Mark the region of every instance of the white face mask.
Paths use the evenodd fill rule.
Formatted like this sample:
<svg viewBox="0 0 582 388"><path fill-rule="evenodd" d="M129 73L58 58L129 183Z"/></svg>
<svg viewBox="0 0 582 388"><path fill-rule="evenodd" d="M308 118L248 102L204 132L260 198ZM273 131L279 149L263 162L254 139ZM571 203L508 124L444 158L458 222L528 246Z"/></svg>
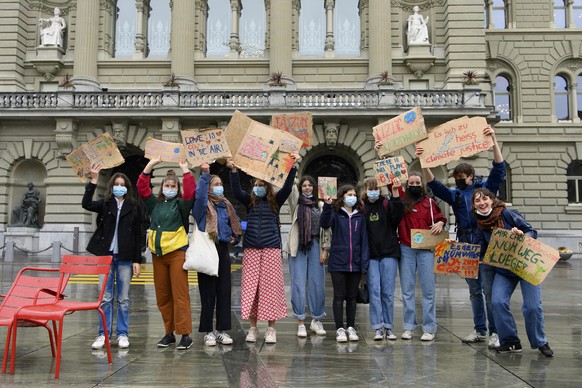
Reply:
<svg viewBox="0 0 582 388"><path fill-rule="evenodd" d="M490 215L493 209L492 210L492 206L488 211L484 213L479 211L480 210L476 210L476 213L481 216L484 216L485 217Z"/></svg>

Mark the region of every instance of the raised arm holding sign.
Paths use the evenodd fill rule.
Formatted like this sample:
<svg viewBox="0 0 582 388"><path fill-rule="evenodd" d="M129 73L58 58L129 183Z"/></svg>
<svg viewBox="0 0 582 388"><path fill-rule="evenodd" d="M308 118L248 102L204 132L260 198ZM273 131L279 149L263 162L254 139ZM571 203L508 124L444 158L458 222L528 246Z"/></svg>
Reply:
<svg viewBox="0 0 582 388"><path fill-rule="evenodd" d="M86 182L91 175L90 172L93 165L97 163L101 165L104 169L112 168L123 164L125 161L117 147L116 143L108 133L105 133L84 144L66 156L67 161L70 163L76 175L80 178L82 182Z"/></svg>
<svg viewBox="0 0 582 388"><path fill-rule="evenodd" d="M418 106L411 110L373 127L373 134L377 145L376 147L379 157L388 155L411 144L417 143L421 140L426 139L427 135L421 110Z"/></svg>

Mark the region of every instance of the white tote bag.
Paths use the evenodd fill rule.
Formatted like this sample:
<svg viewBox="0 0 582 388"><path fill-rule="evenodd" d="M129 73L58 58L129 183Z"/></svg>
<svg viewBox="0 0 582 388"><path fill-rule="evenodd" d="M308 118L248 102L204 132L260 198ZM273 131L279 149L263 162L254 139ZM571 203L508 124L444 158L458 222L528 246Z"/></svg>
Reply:
<svg viewBox="0 0 582 388"><path fill-rule="evenodd" d="M183 267L186 270L193 270L212 276L218 276L219 258L215 243L213 242L208 233L200 231L194 220L194 229L190 238L185 260Z"/></svg>

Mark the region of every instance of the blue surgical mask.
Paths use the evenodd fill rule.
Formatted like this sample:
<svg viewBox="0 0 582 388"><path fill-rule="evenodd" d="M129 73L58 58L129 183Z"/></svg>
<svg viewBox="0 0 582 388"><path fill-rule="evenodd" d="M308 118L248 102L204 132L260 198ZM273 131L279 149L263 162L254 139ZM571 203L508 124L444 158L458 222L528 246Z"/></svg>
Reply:
<svg viewBox="0 0 582 388"><path fill-rule="evenodd" d="M116 198L120 198L126 195L127 193L127 188L124 186L113 186L112 189L112 193Z"/></svg>
<svg viewBox="0 0 582 388"><path fill-rule="evenodd" d="M266 194L266 188L263 186L254 186L253 188L253 192L257 197L261 198L265 196Z"/></svg>
<svg viewBox="0 0 582 388"><path fill-rule="evenodd" d="M312 199L310 198L313 198L313 194L308 194L310 195L303 194L304 197Z"/></svg>
<svg viewBox="0 0 582 388"><path fill-rule="evenodd" d="M357 197L355 196L346 196L344 202L347 206L352 207L357 203Z"/></svg>
<svg viewBox="0 0 582 388"><path fill-rule="evenodd" d="M212 194L216 196L223 196L224 192L224 187L222 186L216 186L212 187Z"/></svg>
<svg viewBox="0 0 582 388"><path fill-rule="evenodd" d="M376 201L378 198L379 200L380 192L379 190L368 190L367 192L367 196L370 201Z"/></svg>
<svg viewBox="0 0 582 388"><path fill-rule="evenodd" d="M178 192L177 190L165 189L163 189L163 195L167 198L165 199L170 199L175 198Z"/></svg>

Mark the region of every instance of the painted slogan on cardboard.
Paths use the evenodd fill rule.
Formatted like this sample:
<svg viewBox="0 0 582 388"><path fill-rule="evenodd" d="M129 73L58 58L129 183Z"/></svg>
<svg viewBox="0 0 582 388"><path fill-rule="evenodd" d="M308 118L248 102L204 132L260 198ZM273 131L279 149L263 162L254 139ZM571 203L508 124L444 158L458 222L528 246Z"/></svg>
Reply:
<svg viewBox="0 0 582 388"><path fill-rule="evenodd" d="M408 178L408 170L406 162L402 156L398 156L391 158L387 158L379 160L374 163L375 176L378 186L388 186L396 176L401 182L405 182Z"/></svg>
<svg viewBox="0 0 582 388"><path fill-rule="evenodd" d="M379 157L392 154L398 150L427 138L427 133L420 107L415 108L378 125L373 128L373 133L376 143L381 143L377 150Z"/></svg>
<svg viewBox="0 0 582 388"><path fill-rule="evenodd" d="M492 233L489 245L484 257L484 263L494 266L507 269L514 273L523 279L536 286L542 283L556 263L559 261L559 251L545 244L540 241L524 235L520 236L508 230L500 228L495 228Z"/></svg>
<svg viewBox="0 0 582 388"><path fill-rule="evenodd" d="M209 128L207 129L199 129L183 130L181 133L187 159L193 167L202 165L204 162L211 163L216 159L227 158L232 156L226 141L225 131L221 128Z"/></svg>
<svg viewBox="0 0 582 388"><path fill-rule="evenodd" d="M443 241L437 244L435 249L434 274L447 274L454 273L463 278L477 279L479 271L480 245L464 243Z"/></svg>
<svg viewBox="0 0 582 388"><path fill-rule="evenodd" d="M419 146L423 147L424 151L419 157L422 168L429 168L441 165L488 150L493 146L493 142L492 137L483 135L483 129L488 125L485 118L481 117L477 117L469 118L466 116L447 122L430 130L427 139L420 142Z"/></svg>
<svg viewBox="0 0 582 388"><path fill-rule="evenodd" d="M186 155L183 144L177 143L168 142L149 137L145 145L145 152L144 157L148 159L156 159L160 156L161 161L178 163L181 161L186 160Z"/></svg>
<svg viewBox="0 0 582 388"><path fill-rule="evenodd" d="M277 114L272 116L272 121L271 125L276 128L290 133L303 141L302 147L307 147L313 145L313 127L312 114L309 112L298 112L300 113L286 114Z"/></svg>
<svg viewBox="0 0 582 388"><path fill-rule="evenodd" d="M92 164L99 163L106 169L115 167L124 163L125 161L118 149L115 142L107 132L84 144L65 157L72 167L75 174L79 177L82 182L86 182L90 176L90 171Z"/></svg>
<svg viewBox="0 0 582 388"><path fill-rule="evenodd" d="M337 199L337 177L318 177L318 198L322 199L329 195L332 199Z"/></svg>
<svg viewBox="0 0 582 388"><path fill-rule="evenodd" d="M430 233L430 230L422 229L411 229L411 248L418 249L427 249L434 250L437 244L449 238L449 232L445 230L438 234L434 235Z"/></svg>

